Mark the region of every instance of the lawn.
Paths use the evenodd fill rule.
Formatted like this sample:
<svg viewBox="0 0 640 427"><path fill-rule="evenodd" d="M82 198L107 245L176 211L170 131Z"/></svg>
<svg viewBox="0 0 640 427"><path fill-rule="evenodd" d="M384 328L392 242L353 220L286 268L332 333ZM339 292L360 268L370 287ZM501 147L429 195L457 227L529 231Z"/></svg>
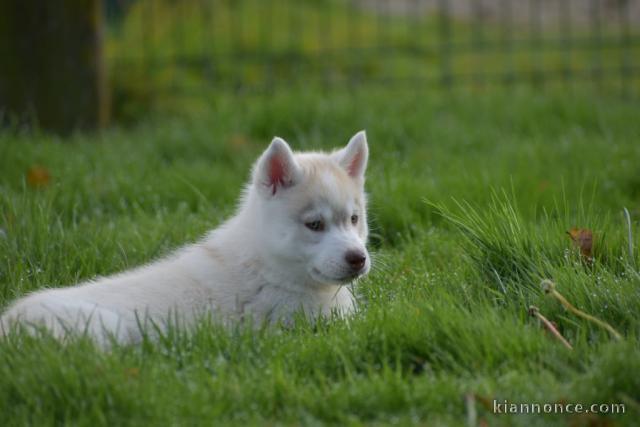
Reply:
<svg viewBox="0 0 640 427"><path fill-rule="evenodd" d="M311 325L301 320L292 328L253 330L240 326L227 330L203 320L193 331L174 330L160 340L102 352L85 338L59 343L47 337L13 336L0 342L0 425L69 425L377 424L466 425L469 414L490 425L633 425L640 414L640 129L637 103L583 92L541 94L532 90L462 93L364 87L355 91L281 90L272 95L216 95L186 115L152 116L132 126L64 138L16 128L0 132L0 306L32 289L69 284L143 264L201 236L229 216L252 163L276 133L288 140L294 149L327 149L342 145L356 130L367 128L371 154L367 182L374 270L357 285L360 310L353 318ZM516 415L491 413L493 399L517 403L624 403L625 415ZM553 279L559 292L578 308L610 324L624 336L619 341L607 331L570 313L539 288L541 279ZM583 256L566 232L575 226L593 231L592 256ZM527 313L534 304L574 347L568 350ZM623 211L626 206L632 219L631 240Z"/></svg>

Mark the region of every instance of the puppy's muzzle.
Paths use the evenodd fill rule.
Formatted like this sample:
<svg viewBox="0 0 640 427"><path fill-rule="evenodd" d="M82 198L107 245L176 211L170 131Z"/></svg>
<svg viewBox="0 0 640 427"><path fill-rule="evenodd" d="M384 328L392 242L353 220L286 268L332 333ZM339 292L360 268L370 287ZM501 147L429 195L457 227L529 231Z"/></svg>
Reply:
<svg viewBox="0 0 640 427"><path fill-rule="evenodd" d="M367 258L366 254L362 251L358 250L352 250L345 253L345 260L347 264L351 269L353 273L357 273L361 271L365 266Z"/></svg>

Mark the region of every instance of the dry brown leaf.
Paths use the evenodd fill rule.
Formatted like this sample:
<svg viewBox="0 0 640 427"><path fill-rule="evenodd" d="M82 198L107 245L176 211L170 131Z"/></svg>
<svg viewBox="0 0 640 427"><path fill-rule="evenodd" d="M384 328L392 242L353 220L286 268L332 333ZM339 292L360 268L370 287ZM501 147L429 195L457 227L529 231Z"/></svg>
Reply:
<svg viewBox="0 0 640 427"><path fill-rule="evenodd" d="M26 175L27 184L34 188L41 188L45 187L49 185L51 180L51 176L48 169L41 166L35 165L30 167Z"/></svg>
<svg viewBox="0 0 640 427"><path fill-rule="evenodd" d="M228 142L232 147L237 149L246 147L248 145L249 141L247 137L241 134L234 134L236 135L232 135L229 139Z"/></svg>
<svg viewBox="0 0 640 427"><path fill-rule="evenodd" d="M570 237L574 243L580 250L581 255L590 260L592 258L593 238L593 234L592 230L574 227L567 231L567 233Z"/></svg>
<svg viewBox="0 0 640 427"><path fill-rule="evenodd" d="M543 192L549 188L551 183L550 182L549 180L543 180L539 182L537 186L537 191L539 192Z"/></svg>
<svg viewBox="0 0 640 427"><path fill-rule="evenodd" d="M135 378L139 376L140 370L139 368L135 367L130 367L125 370L125 375L130 378Z"/></svg>

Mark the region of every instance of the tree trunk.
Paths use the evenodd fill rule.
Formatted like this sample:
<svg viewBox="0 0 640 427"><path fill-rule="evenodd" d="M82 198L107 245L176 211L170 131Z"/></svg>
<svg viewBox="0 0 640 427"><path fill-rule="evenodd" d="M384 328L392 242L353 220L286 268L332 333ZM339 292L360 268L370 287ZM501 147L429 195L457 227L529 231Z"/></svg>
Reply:
<svg viewBox="0 0 640 427"><path fill-rule="evenodd" d="M98 128L106 125L109 117L109 103L103 54L103 42L104 32L101 0L1 0L0 4L0 109L6 117L17 116L21 118L35 119L37 124L43 128L63 133L67 133L78 128L85 129Z"/></svg>

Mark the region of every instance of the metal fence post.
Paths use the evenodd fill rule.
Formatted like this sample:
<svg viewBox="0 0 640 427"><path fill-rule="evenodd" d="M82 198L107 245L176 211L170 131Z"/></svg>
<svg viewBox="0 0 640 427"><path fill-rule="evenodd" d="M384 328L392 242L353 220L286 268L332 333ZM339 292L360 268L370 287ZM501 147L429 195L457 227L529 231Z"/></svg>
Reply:
<svg viewBox="0 0 640 427"><path fill-rule="evenodd" d="M453 83L453 79L451 67L451 34L449 4L447 0L439 0L439 30L440 38L439 43L440 51L441 83L443 87L450 88Z"/></svg>

